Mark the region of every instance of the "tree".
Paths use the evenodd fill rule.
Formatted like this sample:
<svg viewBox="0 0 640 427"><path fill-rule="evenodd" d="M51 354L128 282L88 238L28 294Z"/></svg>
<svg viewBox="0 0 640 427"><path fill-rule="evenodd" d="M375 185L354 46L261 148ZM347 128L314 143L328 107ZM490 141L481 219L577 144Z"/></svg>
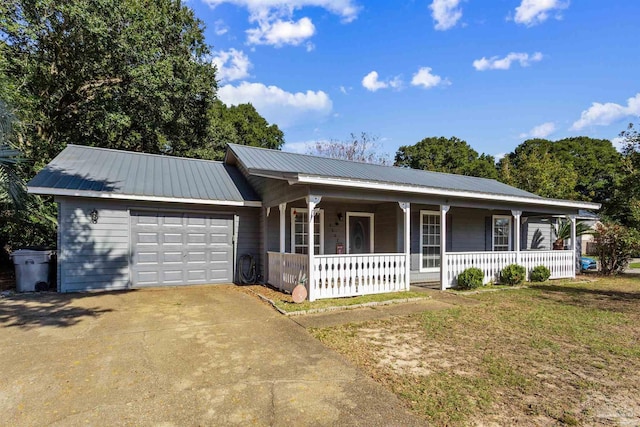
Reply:
<svg viewBox="0 0 640 427"><path fill-rule="evenodd" d="M566 199L571 199L577 196L575 189L578 177L576 172L571 165L566 165L546 151L543 144L518 153L517 157L507 156L500 161L499 166L502 175L501 180L508 184L543 197Z"/></svg>
<svg viewBox="0 0 640 427"><path fill-rule="evenodd" d="M477 152L469 146L467 142L455 137L448 138L442 137L428 137L411 146L402 146L397 150L395 158L395 165L438 172L443 172L497 179L497 173L493 156L483 154L479 156Z"/></svg>
<svg viewBox="0 0 640 427"><path fill-rule="evenodd" d="M14 211L24 206L27 198L26 188L23 181L19 175L17 167L19 163L23 160L19 151L13 148L10 142L10 138L13 131L14 119L6 104L0 100L0 210L9 211Z"/></svg>
<svg viewBox="0 0 640 427"><path fill-rule="evenodd" d="M600 272L605 275L609 275L621 273L626 269L631 258L640 251L640 233L638 230L613 223L597 224L594 236L594 241L599 260L599 264Z"/></svg>
<svg viewBox="0 0 640 427"><path fill-rule="evenodd" d="M212 160L222 160L228 143L240 144L272 149L280 149L284 142L284 134L276 124L269 124L265 118L261 116L251 104L243 104L228 106L216 99L209 110L209 128L207 137L202 146L186 153L187 156L196 157Z"/></svg>
<svg viewBox="0 0 640 427"><path fill-rule="evenodd" d="M619 178L621 167L621 156L609 140L597 139L581 136L552 141L544 139L530 139L523 142L499 162L500 178L503 182L517 186L522 185L512 177L514 169L518 170L527 167L526 163L536 156L543 155L548 155L554 163L558 162L571 175L576 174L576 181L571 191L563 191L572 197L601 203L605 203L610 197L610 191Z"/></svg>
<svg viewBox="0 0 640 427"><path fill-rule="evenodd" d="M208 129L208 111L215 98L215 70L208 61L209 47L205 44L202 24L194 15L193 11L176 0L158 0L151 2L140 0L83 0L64 2L53 0L7 0L0 5L0 80L5 84L0 90L0 98L11 100L25 125L18 148L29 158L38 160L34 164L35 171L60 152L67 143L73 143L154 153L181 154L195 148L206 140Z"/></svg>
<svg viewBox="0 0 640 427"><path fill-rule="evenodd" d="M380 147L377 137L371 135L363 131L359 136L351 132L349 139L342 141L337 140L323 141L319 141L307 150L307 154L315 155L330 158L347 160L365 163L381 164L384 165L389 163L388 158L385 154L379 153Z"/></svg>
<svg viewBox="0 0 640 427"><path fill-rule="evenodd" d="M607 217L621 224L640 230L640 134L633 124L629 124L628 128L619 135L623 138L623 149L622 172L621 177L616 185L612 186L610 190L613 195L609 201L604 205L603 211Z"/></svg>

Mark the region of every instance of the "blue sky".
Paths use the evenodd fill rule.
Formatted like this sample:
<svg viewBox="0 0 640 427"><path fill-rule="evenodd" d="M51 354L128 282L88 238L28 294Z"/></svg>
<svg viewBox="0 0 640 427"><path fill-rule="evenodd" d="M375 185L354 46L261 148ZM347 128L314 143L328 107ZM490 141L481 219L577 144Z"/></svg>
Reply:
<svg viewBox="0 0 640 427"><path fill-rule="evenodd" d="M214 47L213 61L219 67L219 97L227 104L251 102L265 118L284 130L287 150L304 152L306 144L317 140L347 139L350 133L366 132L378 137L384 151L392 157L399 145L411 145L428 136L456 136L465 140L477 151L495 155L511 151L526 138L535 136L553 139L582 135L613 140L629 122L637 122L640 115L640 48L637 22L640 14L639 1L565 0L428 0L402 1L313 0L189 0L198 17L206 23L206 41Z"/></svg>

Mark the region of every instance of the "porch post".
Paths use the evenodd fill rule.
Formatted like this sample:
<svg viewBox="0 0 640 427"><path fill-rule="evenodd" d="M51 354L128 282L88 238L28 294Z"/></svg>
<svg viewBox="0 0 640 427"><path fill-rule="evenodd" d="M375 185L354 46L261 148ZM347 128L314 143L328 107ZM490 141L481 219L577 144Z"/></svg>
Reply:
<svg viewBox="0 0 640 427"><path fill-rule="evenodd" d="M314 280L315 276L314 265L314 253L315 243L314 226L315 208L320 202L322 196L310 196L306 197L308 210L308 227L307 231L308 251L308 275L307 279L308 287L308 297L309 301L315 301L314 286Z"/></svg>
<svg viewBox="0 0 640 427"><path fill-rule="evenodd" d="M521 217L522 211L518 210L511 210L512 214L515 220L515 231L514 248L516 255L516 264L521 265L521 258L520 254L521 244L520 240L521 236L521 223L520 219Z"/></svg>
<svg viewBox="0 0 640 427"><path fill-rule="evenodd" d="M576 267L579 261L576 252L576 246L577 248L576 242L577 238L576 234L576 215L569 215L568 217L571 222L571 248L573 256L573 261L572 274L571 278L575 278L576 274Z"/></svg>
<svg viewBox="0 0 640 427"><path fill-rule="evenodd" d="M286 203L279 204L280 220L280 233L279 248L281 253L285 253L285 240L286 212Z"/></svg>
<svg viewBox="0 0 640 427"><path fill-rule="evenodd" d="M446 243L447 239L446 234L446 215L450 208L450 205L441 205L440 209L440 273L441 289L444 290L449 286L449 282L448 278L449 274L446 256Z"/></svg>
<svg viewBox="0 0 640 427"><path fill-rule="evenodd" d="M410 202L398 202L400 207L404 213L404 242L405 264L405 289L408 290L410 289L410 268L411 270L410 261L410 229L411 231L410 222Z"/></svg>

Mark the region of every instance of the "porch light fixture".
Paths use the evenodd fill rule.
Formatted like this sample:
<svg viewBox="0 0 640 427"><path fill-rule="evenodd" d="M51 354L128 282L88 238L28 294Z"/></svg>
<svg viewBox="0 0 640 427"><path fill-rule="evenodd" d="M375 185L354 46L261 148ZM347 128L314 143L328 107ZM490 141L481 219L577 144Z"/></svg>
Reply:
<svg viewBox="0 0 640 427"><path fill-rule="evenodd" d="M343 219L343 214L340 212L337 213L337 218L340 223Z"/></svg>
<svg viewBox="0 0 640 427"><path fill-rule="evenodd" d="M99 216L98 211L94 208L90 213L90 219L92 224L97 224Z"/></svg>

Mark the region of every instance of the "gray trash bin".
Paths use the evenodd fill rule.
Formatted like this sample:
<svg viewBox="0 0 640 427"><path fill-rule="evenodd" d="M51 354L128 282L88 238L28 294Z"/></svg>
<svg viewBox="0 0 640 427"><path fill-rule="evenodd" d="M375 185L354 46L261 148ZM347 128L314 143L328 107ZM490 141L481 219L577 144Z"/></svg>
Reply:
<svg viewBox="0 0 640 427"><path fill-rule="evenodd" d="M48 288L49 282L49 269L50 261L53 251L47 250L20 249L13 252L11 256L15 267L16 287L18 292L33 292L37 290L37 285L47 284L43 287Z"/></svg>

